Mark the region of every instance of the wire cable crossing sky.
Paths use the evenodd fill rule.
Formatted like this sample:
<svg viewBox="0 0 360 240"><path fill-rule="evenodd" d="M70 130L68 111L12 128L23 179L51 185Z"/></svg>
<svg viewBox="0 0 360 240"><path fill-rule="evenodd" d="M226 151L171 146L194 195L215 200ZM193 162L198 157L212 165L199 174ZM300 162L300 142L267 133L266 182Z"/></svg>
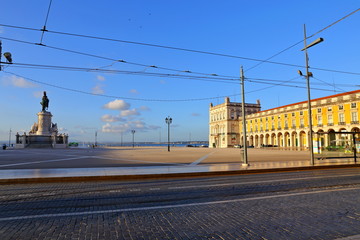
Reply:
<svg viewBox="0 0 360 240"><path fill-rule="evenodd" d="M23 0L15 0L3 5L0 17L0 36L2 52L11 52L13 64L7 63L5 59L1 58L0 89L2 124L0 128L0 141L6 141L11 128L13 133L26 132L36 119L42 91L46 91L52 100L51 109L60 131L68 133L72 141L94 141L94 132L98 133L98 142L120 142L120 137L131 142L131 130L135 130L138 141L159 141L166 136L165 116L173 116L172 135L174 141L194 140L207 140L209 103L220 104L225 97L230 97L232 102L240 102L240 66L244 66L246 102L254 103L259 99L263 110L306 100L306 81L296 72L305 66L302 51L303 23L311 34L306 39L316 36L326 40L308 51L310 71L314 74L311 80L312 97L317 98L341 92L351 91L359 88L358 55L358 45L360 34L356 30L360 20L358 2L354 0L345 1L296 1L281 3L256 0L249 2L228 1L224 3L212 2L203 3L190 1L172 2L162 1L158 2L138 1L121 2L111 1L84 4L67 0L43 0L33 3Z"/></svg>

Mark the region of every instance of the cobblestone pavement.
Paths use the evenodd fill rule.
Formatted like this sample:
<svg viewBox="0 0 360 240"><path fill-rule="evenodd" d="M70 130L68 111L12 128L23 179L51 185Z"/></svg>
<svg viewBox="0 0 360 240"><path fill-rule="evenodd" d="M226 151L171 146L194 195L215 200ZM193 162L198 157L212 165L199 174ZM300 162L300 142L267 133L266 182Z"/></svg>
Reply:
<svg viewBox="0 0 360 240"><path fill-rule="evenodd" d="M347 169L325 170L264 174L203 178L149 180L143 181L118 181L26 184L0 185L0 239L336 239L360 234L360 168Z"/></svg>

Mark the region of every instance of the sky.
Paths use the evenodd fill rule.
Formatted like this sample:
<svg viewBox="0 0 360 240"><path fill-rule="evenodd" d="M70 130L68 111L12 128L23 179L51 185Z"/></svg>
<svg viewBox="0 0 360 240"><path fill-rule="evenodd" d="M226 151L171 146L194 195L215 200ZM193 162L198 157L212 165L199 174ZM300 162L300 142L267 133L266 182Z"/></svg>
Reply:
<svg viewBox="0 0 360 240"><path fill-rule="evenodd" d="M32 124L37 121L37 113L42 110L40 103L43 91L47 92L50 101L48 110L53 114L52 121L58 125L59 132L69 134L69 141L94 141L96 131L98 142L132 142L131 130L135 130L135 141L148 142L167 141L167 125L164 119L169 116L173 119L170 127L171 141L208 140L209 105L223 103L226 95L234 102L241 102L240 87L240 67L244 68L245 86L245 103L255 103L259 98L262 110L307 100L306 79L298 74L298 69L305 73L304 36L304 23L307 36L315 35L307 39L307 44L320 37L325 40L308 50L310 70L314 77L310 79L311 89L311 99L359 89L360 81L360 47L360 11L346 16L360 7L359 0L293 0L254 0L202 1L176 0L170 1L106 0L102 1L44 0L1 0L0 37L3 52L11 52L13 64L3 64L3 70L0 74L0 141L8 141L10 130L13 138L16 132L28 132ZM40 31L45 24L47 31Z"/></svg>

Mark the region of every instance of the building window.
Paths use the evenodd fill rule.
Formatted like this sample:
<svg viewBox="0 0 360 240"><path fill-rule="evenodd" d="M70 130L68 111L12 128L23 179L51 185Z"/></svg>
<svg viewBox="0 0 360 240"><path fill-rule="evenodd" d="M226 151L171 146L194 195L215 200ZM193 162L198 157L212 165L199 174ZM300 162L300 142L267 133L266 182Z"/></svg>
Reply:
<svg viewBox="0 0 360 240"><path fill-rule="evenodd" d="M302 117L300 120L300 127L303 128L304 126L304 119Z"/></svg>
<svg viewBox="0 0 360 240"><path fill-rule="evenodd" d="M345 121L344 114L343 113L339 113L339 124L342 123L346 122Z"/></svg>
<svg viewBox="0 0 360 240"><path fill-rule="evenodd" d="M351 121L354 122L358 122L358 113L356 112L351 112Z"/></svg>
<svg viewBox="0 0 360 240"><path fill-rule="evenodd" d="M356 108L356 103L351 103L351 108Z"/></svg>
<svg viewBox="0 0 360 240"><path fill-rule="evenodd" d="M294 111L292 114L292 117L296 116L295 115Z"/></svg>
<svg viewBox="0 0 360 240"><path fill-rule="evenodd" d="M322 124L322 117L323 116L319 115L317 117L318 124Z"/></svg>
<svg viewBox="0 0 360 240"><path fill-rule="evenodd" d="M330 112L332 111L332 107L328 107L327 111Z"/></svg>
<svg viewBox="0 0 360 240"><path fill-rule="evenodd" d="M343 105L338 105L339 110L343 110Z"/></svg>
<svg viewBox="0 0 360 240"><path fill-rule="evenodd" d="M292 120L292 127L295 128L296 127L296 123L295 120Z"/></svg>
<svg viewBox="0 0 360 240"><path fill-rule="evenodd" d="M328 115L328 124L332 124L333 122L333 116L332 115Z"/></svg>
<svg viewBox="0 0 360 240"><path fill-rule="evenodd" d="M288 116L288 114L285 114L285 118L289 117Z"/></svg>
<svg viewBox="0 0 360 240"><path fill-rule="evenodd" d="M300 111L300 116L304 115L303 114L303 111Z"/></svg>
<svg viewBox="0 0 360 240"><path fill-rule="evenodd" d="M317 111L319 113L321 113L322 109L320 108L318 108Z"/></svg>
<svg viewBox="0 0 360 240"><path fill-rule="evenodd" d="M274 120L274 116L272 116L272 120Z"/></svg>

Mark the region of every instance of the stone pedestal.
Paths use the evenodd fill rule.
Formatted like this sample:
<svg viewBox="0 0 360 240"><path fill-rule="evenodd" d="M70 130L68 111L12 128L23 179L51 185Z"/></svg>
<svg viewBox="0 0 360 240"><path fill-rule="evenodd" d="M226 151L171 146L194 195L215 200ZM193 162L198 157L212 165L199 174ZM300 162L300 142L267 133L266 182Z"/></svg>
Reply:
<svg viewBox="0 0 360 240"><path fill-rule="evenodd" d="M50 112L42 111L37 114L38 116L38 129L36 133L36 135L42 135L49 136L53 133L51 133L52 123L52 115Z"/></svg>
<svg viewBox="0 0 360 240"><path fill-rule="evenodd" d="M38 122L33 124L27 136L25 132L22 136L17 133L16 138L16 148L66 148L68 144L68 135L64 134L58 134L57 124L52 123L52 113L45 111L37 113L38 118Z"/></svg>

